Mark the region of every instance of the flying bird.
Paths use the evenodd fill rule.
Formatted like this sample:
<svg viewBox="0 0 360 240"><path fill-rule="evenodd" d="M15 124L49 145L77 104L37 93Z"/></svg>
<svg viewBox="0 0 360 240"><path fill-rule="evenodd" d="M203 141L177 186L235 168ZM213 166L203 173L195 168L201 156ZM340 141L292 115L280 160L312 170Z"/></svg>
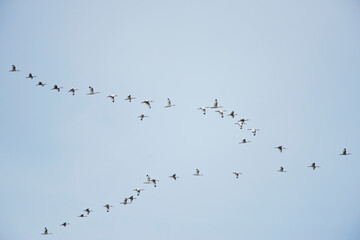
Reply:
<svg viewBox="0 0 360 240"><path fill-rule="evenodd" d="M237 115L239 115L234 113L236 112L233 111L229 114L227 115L230 116L233 118Z"/></svg>
<svg viewBox="0 0 360 240"><path fill-rule="evenodd" d="M39 82L38 83L36 86L42 86L42 87L46 85L46 83L42 83L41 81Z"/></svg>
<svg viewBox="0 0 360 240"><path fill-rule="evenodd" d="M201 107L196 110L202 110L203 114L206 115L206 109L210 107Z"/></svg>
<svg viewBox="0 0 360 240"><path fill-rule="evenodd" d="M238 178L240 174L243 174L235 171L233 173L236 177L237 178Z"/></svg>
<svg viewBox="0 0 360 240"><path fill-rule="evenodd" d="M279 146L274 148L277 149L281 152L285 149L286 149L286 148L282 146Z"/></svg>
<svg viewBox="0 0 360 240"><path fill-rule="evenodd" d="M74 94L75 96L75 92L79 90L78 89L72 88L67 92L71 92L73 96Z"/></svg>
<svg viewBox="0 0 360 240"><path fill-rule="evenodd" d="M110 95L106 97L113 99L112 100L112 102L115 102L115 97L117 97L117 95Z"/></svg>
<svg viewBox="0 0 360 240"><path fill-rule="evenodd" d="M139 196L141 191L145 190L143 189L137 188L133 190L137 192L137 196Z"/></svg>
<svg viewBox="0 0 360 240"><path fill-rule="evenodd" d="M244 139L240 142L239 143L239 144L243 144L251 142L251 141Z"/></svg>
<svg viewBox="0 0 360 240"><path fill-rule="evenodd" d="M245 124L247 123L238 122L234 123L240 127L240 129L242 129L244 124Z"/></svg>
<svg viewBox="0 0 360 240"><path fill-rule="evenodd" d="M33 73L29 73L29 75L25 78L29 78L32 79L36 77L38 77L31 74Z"/></svg>
<svg viewBox="0 0 360 240"><path fill-rule="evenodd" d="M106 209L108 213L111 207L114 207L108 204L105 204L107 205L102 206L106 208Z"/></svg>
<svg viewBox="0 0 360 240"><path fill-rule="evenodd" d="M77 217L79 217L83 218L84 217L88 217L86 215L82 214Z"/></svg>
<svg viewBox="0 0 360 240"><path fill-rule="evenodd" d="M200 174L200 173L199 169L196 169L195 174L192 175L197 176L203 176L203 174Z"/></svg>
<svg viewBox="0 0 360 240"><path fill-rule="evenodd" d="M221 116L221 118L224 118L224 112L226 112L226 110L217 110L214 112L218 112Z"/></svg>
<svg viewBox="0 0 360 240"><path fill-rule="evenodd" d="M315 162L314 164L313 162L311 166L307 166L313 168L313 170L314 170L319 167L321 166L316 166Z"/></svg>
<svg viewBox="0 0 360 240"><path fill-rule="evenodd" d="M156 182L159 182L159 180L153 179L151 179L151 181L154 185L154 187L158 186L156 184Z"/></svg>
<svg viewBox="0 0 360 240"><path fill-rule="evenodd" d="M99 92L94 92L94 90L90 85L89 88L89 93L86 95L93 95L101 93Z"/></svg>
<svg viewBox="0 0 360 240"><path fill-rule="evenodd" d="M139 115L141 116L137 116L139 117L141 121L146 117L149 117L144 115L144 114Z"/></svg>
<svg viewBox="0 0 360 240"><path fill-rule="evenodd" d="M214 103L213 107L210 107L213 109L218 108L222 108L222 106L218 106L218 101L219 100L215 99L215 103Z"/></svg>
<svg viewBox="0 0 360 240"><path fill-rule="evenodd" d="M167 98L168 102L168 104L164 107L167 108L172 107L176 105L172 104L169 98Z"/></svg>
<svg viewBox="0 0 360 240"><path fill-rule="evenodd" d="M244 124L245 122L251 120L249 119L241 119L237 121L240 122Z"/></svg>
<svg viewBox="0 0 360 240"><path fill-rule="evenodd" d="M169 177L174 179L175 180L180 177L176 176L176 174L171 175L173 176L169 176Z"/></svg>
<svg viewBox="0 0 360 240"><path fill-rule="evenodd" d="M17 70L15 65L12 65L11 71L10 69L9 72L16 72L21 70Z"/></svg>
<svg viewBox="0 0 360 240"><path fill-rule="evenodd" d="M41 235L48 235L53 233L49 233L47 228L45 226L44 231Z"/></svg>
<svg viewBox="0 0 360 240"><path fill-rule="evenodd" d="M132 196L131 195L128 199L130 200L130 203L132 203L134 199L137 199Z"/></svg>
<svg viewBox="0 0 360 240"><path fill-rule="evenodd" d="M130 204L129 202L128 204L128 199L126 197L123 202L119 203L125 205Z"/></svg>
<svg viewBox="0 0 360 240"><path fill-rule="evenodd" d="M150 184L151 183L151 179L150 179L149 175L146 175L147 180L145 180L147 181L143 183L145 184Z"/></svg>
<svg viewBox="0 0 360 240"><path fill-rule="evenodd" d="M145 104L150 108L151 108L151 104L150 103L155 101L150 100L146 100L142 102L140 102Z"/></svg>
<svg viewBox="0 0 360 240"><path fill-rule="evenodd" d="M286 171L285 171L283 167L280 167L280 170L277 171L282 172L288 172Z"/></svg>
<svg viewBox="0 0 360 240"><path fill-rule="evenodd" d="M254 136L256 136L257 131L261 130L260 129L252 128L247 130L251 130Z"/></svg>
<svg viewBox="0 0 360 240"><path fill-rule="evenodd" d="M69 225L69 223L65 222L64 223L59 226L61 226L65 227Z"/></svg>
<svg viewBox="0 0 360 240"><path fill-rule="evenodd" d="M58 87L57 85L53 85L55 86L50 90L58 90L56 91L60 92L60 89L64 88L62 87Z"/></svg>
<svg viewBox="0 0 360 240"><path fill-rule="evenodd" d="M344 148L342 153L338 155L344 155L342 156L351 155L351 153L347 153L347 152L346 148Z"/></svg>
<svg viewBox="0 0 360 240"><path fill-rule="evenodd" d="M130 96L132 95L128 95L126 99L124 100L128 100L130 102L133 100L131 99L135 99L137 98Z"/></svg>
<svg viewBox="0 0 360 240"><path fill-rule="evenodd" d="M88 214L87 215L91 214L89 213L93 211L88 208L84 210L82 211L84 211Z"/></svg>

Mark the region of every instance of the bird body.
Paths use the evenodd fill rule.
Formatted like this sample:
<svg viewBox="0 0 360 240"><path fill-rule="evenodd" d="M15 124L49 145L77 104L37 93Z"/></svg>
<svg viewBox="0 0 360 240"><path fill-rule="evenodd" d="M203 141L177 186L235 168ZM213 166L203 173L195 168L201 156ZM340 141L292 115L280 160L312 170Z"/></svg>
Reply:
<svg viewBox="0 0 360 240"><path fill-rule="evenodd" d="M133 190L137 192L137 196L139 196L141 191L145 190L143 189L137 188Z"/></svg>
<svg viewBox="0 0 360 240"><path fill-rule="evenodd" d="M200 173L199 169L196 169L195 174L192 175L197 176L203 176L203 174L200 174Z"/></svg>
<svg viewBox="0 0 360 240"><path fill-rule="evenodd" d="M347 153L347 152L346 148L344 148L342 153L340 155L346 156L347 155L351 155L351 153Z"/></svg>
<svg viewBox="0 0 360 240"><path fill-rule="evenodd" d="M53 85L55 86L50 90L58 90L56 91L60 92L60 89L64 88L62 87L58 87L57 85Z"/></svg>
<svg viewBox="0 0 360 240"><path fill-rule="evenodd" d="M205 116L206 112L206 109L210 107L201 107L196 110L202 110L202 111Z"/></svg>
<svg viewBox="0 0 360 240"><path fill-rule="evenodd" d="M213 107L210 107L213 109L218 108L222 108L222 106L218 106L218 101L219 100L215 99L215 103L214 103Z"/></svg>
<svg viewBox="0 0 360 240"><path fill-rule="evenodd" d="M66 226L70 224L66 222L64 222L64 223L59 226L67 227Z"/></svg>
<svg viewBox="0 0 360 240"><path fill-rule="evenodd" d="M175 106L176 105L172 104L170 99L168 98L167 97L168 103L165 107L166 108L167 108Z"/></svg>
<svg viewBox="0 0 360 240"><path fill-rule="evenodd" d="M67 92L71 92L73 96L74 94L75 96L75 91L78 91L78 89L72 88Z"/></svg>
<svg viewBox="0 0 360 240"><path fill-rule="evenodd" d="M281 152L285 149L286 149L286 148L282 146L279 146L274 148L277 149Z"/></svg>
<svg viewBox="0 0 360 240"><path fill-rule="evenodd" d="M29 78L32 79L36 77L38 77L31 74L33 73L29 73L29 75L25 78Z"/></svg>
<svg viewBox="0 0 360 240"><path fill-rule="evenodd" d="M285 171L283 167L280 167L280 170L277 171L282 172L288 172L286 171Z"/></svg>
<svg viewBox="0 0 360 240"><path fill-rule="evenodd" d="M236 112L233 111L229 114L227 115L230 116L233 118L237 115L239 115L234 113Z"/></svg>
<svg viewBox="0 0 360 240"><path fill-rule="evenodd" d="M240 174L243 174L235 171L233 173L236 177L237 178L238 178Z"/></svg>
<svg viewBox="0 0 360 240"><path fill-rule="evenodd" d="M47 228L45 226L44 231L41 235L48 235L53 233L49 233Z"/></svg>
<svg viewBox="0 0 360 240"><path fill-rule="evenodd" d="M117 97L117 95L112 95L114 94L107 96L107 97L112 99L112 103L113 102L115 101L115 97Z"/></svg>
<svg viewBox="0 0 360 240"><path fill-rule="evenodd" d="M9 72L16 72L21 70L17 70L15 65L12 65L11 71L10 69Z"/></svg>
<svg viewBox="0 0 360 240"><path fill-rule="evenodd" d="M91 214L89 213L93 211L88 208L84 210L82 211L84 211L88 214L87 215Z"/></svg>
<svg viewBox="0 0 360 240"><path fill-rule="evenodd" d="M139 115L141 116L137 116L139 117L141 121L146 117L149 117L144 115L144 114Z"/></svg>
<svg viewBox="0 0 360 240"><path fill-rule="evenodd" d="M38 83L36 86L42 86L42 87L46 85L46 83L42 83L41 81L39 82Z"/></svg>
<svg viewBox="0 0 360 240"><path fill-rule="evenodd" d="M319 167L321 166L316 166L315 162L314 164L313 162L311 166L307 166L313 168L313 170L314 170Z"/></svg>
<svg viewBox="0 0 360 240"><path fill-rule="evenodd" d="M173 176L169 176L169 177L174 179L175 180L180 177L176 176L176 174L171 175Z"/></svg>
<svg viewBox="0 0 360 240"><path fill-rule="evenodd" d="M214 112L218 112L221 116L222 119L224 116L224 112L226 112L226 110L217 110Z"/></svg>
<svg viewBox="0 0 360 240"><path fill-rule="evenodd" d="M251 141L244 139L240 142L239 143L239 144L243 144L251 142Z"/></svg>
<svg viewBox="0 0 360 240"><path fill-rule="evenodd" d="M99 92L94 92L94 90L90 85L89 88L89 93L86 95L93 95L101 93Z"/></svg>
<svg viewBox="0 0 360 240"><path fill-rule="evenodd" d="M150 108L151 108L151 104L150 103L155 101L150 100L146 100L142 102L140 102L145 104Z"/></svg>
<svg viewBox="0 0 360 240"><path fill-rule="evenodd" d="M256 136L257 131L261 130L260 129L252 128L247 130L251 130L254 136Z"/></svg>
<svg viewBox="0 0 360 240"><path fill-rule="evenodd" d="M124 100L128 100L130 102L133 100L131 99L135 99L137 98L130 96L132 95L128 95L126 99Z"/></svg>
<svg viewBox="0 0 360 240"><path fill-rule="evenodd" d="M105 204L107 205L102 206L106 208L106 209L108 213L111 207L114 207L108 204Z"/></svg>

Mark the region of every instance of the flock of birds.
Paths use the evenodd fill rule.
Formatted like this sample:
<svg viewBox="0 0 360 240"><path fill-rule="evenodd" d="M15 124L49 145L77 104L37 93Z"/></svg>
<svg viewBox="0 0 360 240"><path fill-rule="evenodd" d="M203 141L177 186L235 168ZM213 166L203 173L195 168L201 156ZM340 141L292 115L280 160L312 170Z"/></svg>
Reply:
<svg viewBox="0 0 360 240"><path fill-rule="evenodd" d="M220 114L221 118L224 118L224 114L228 110L224 110L223 106L219 106L217 98L212 107L206 106L200 107L196 110L201 110L204 115L206 115L208 109L213 109ZM153 184L154 187L156 187L159 180L152 178L148 175L146 175L146 180L143 184ZM130 204L136 199L133 195L129 197L124 199L120 204L125 205ZM93 210L87 208L77 217L83 218L88 217ZM242 130L244 125L250 120L243 118L238 120L235 124L239 126ZM86 95L93 95L100 94L100 92L95 92L93 87L89 86L89 91ZM146 106L151 109L152 100L145 100L140 103L147 105ZM168 97L167 99L167 104L164 108L169 108L175 106ZM55 84L51 90L55 90L59 93L63 88ZM254 137L260 129L256 128L249 128L248 130L252 132ZM115 98L119 96L115 94L111 94L106 97L110 98L112 102L115 102ZM106 212L110 212L110 210L113 206L109 204L106 204L103 206L106 210ZM131 102L136 98L130 95L128 95L124 100ZM231 111L227 116L234 118L238 115L235 111ZM133 189L139 197L140 193L145 190L142 188ZM67 91L73 95L80 89L72 88ZM347 152L345 147L340 155L343 156L351 155L352 154ZM287 149L283 146L278 146L274 148L279 150L280 153ZM196 169L193 175L199 177L204 175L200 174L200 170ZM9 72L19 72L19 71L14 64ZM242 139L238 144L244 144L252 141L246 139ZM51 234L45 226L44 231L41 235L49 235ZM37 77L30 72L26 78L33 79ZM234 174L236 178L240 178L239 177L242 173L235 171L231 173ZM181 178L175 174L168 177L174 180ZM313 163L308 167L314 169L321 167ZM40 81L35 85L44 87L47 84ZM276 171L283 173L287 172L282 166ZM148 116L142 114L138 116L141 121ZM62 227L67 227L70 223L65 222L60 225Z"/></svg>

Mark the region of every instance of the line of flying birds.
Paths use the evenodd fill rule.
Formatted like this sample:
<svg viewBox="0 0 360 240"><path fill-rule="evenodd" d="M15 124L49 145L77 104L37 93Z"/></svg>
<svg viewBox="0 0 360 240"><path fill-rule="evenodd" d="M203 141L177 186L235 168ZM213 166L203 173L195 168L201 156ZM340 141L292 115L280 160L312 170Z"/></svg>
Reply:
<svg viewBox="0 0 360 240"><path fill-rule="evenodd" d="M196 110L201 110L204 115L206 115L206 109L216 109L215 112L218 112L222 118L224 118L224 114L228 110L222 110L223 106L219 106L217 98L212 107L206 106L200 107ZM146 180L143 184L153 184L154 187L156 187L159 180L151 178L149 175L146 175ZM129 197L124 199L120 204L125 205L130 204L136 199L133 195ZM243 127L249 119L242 118L235 123L237 125L242 129ZM77 217L83 218L88 217L92 211L88 208L82 211L86 213L81 214ZM86 95L93 95L101 93L99 92L95 92L93 87L89 86L89 91ZM164 108L169 108L175 106L168 97L167 99L167 104ZM256 128L251 128L247 130L250 130L255 137L260 129ZM64 88L55 84L51 90L55 90L59 92ZM140 103L147 105L150 109L151 107L152 100L146 100ZM312 163L309 167L314 170L320 167L316 163ZM116 97L119 95L111 94L106 97L109 98L114 102ZM345 147L340 155L343 156L350 155L352 154L347 152ZM134 189L138 197L144 189L139 188ZM106 212L110 212L110 208L114 206L107 204L103 206L106 210ZM130 95L129 95L124 99L130 102L136 98ZM282 146L278 146L274 149L278 149L281 154L286 148ZM14 64L9 72L19 72L19 71ZM238 144L243 144L252 142L246 139L242 139ZM200 174L200 169L195 170L194 176L203 176L203 174ZM176 181L180 177L175 174L168 176ZM67 91L74 95L78 89L72 88ZM45 226L44 231L41 235L47 235L51 234ZM239 177L242 173L235 171L231 173L234 174L236 178L240 178ZM30 72L26 78L32 79L37 77ZM235 118L237 114L233 111L226 115ZM40 81L35 85L44 87L47 84ZM282 166L276 171L283 173L287 172ZM142 114L138 116L141 121L148 116ZM68 222L64 222L59 226L66 227L70 224Z"/></svg>

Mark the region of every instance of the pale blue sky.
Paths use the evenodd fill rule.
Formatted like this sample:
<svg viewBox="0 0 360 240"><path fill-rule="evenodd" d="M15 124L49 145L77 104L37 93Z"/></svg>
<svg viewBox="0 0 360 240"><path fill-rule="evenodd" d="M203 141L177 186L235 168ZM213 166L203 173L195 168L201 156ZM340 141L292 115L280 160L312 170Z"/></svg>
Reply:
<svg viewBox="0 0 360 240"><path fill-rule="evenodd" d="M360 65L360 2L355 0L301 1L193 1L12 1L0 0L0 78L3 84L0 99L1 118L0 159L0 190L1 194L0 239L117 239L121 238L174 239L360 239L360 168L358 145L360 141L359 89ZM234 110L239 114L234 120L227 116L223 119L211 109L205 117L197 108L213 104L215 97L228 112ZM137 187L147 188L131 206L119 205L124 198L135 194L132 190ZM160 180L157 188L143 184L146 174ZM242 117L251 119L242 131L233 124ZM77 217L88 207L95 210L87 219ZM148 99L155 100L150 110L139 102ZM345 146L354 155L345 157L338 156ZM92 86L100 95L87 96L88 86ZM168 97L177 105L173 108L164 109ZM49 90L55 84L65 87L60 93ZM123 100L129 93L138 98L131 103ZM261 128L255 138L246 128ZM72 86L81 90L74 96L67 92ZM110 94L120 95L114 104L106 96ZM322 167L314 171L306 167L313 162ZM108 214L102 206L107 203L115 206ZM175 182L167 177L176 172L181 178ZM40 236L45 225L53 235ZM283 145L288 148L281 154L273 147ZM237 179L231 174L233 170L245 173ZM24 79L29 72L39 76L32 80ZM8 73L13 63L21 72ZM238 145L242 138L252 140L250 144ZM203 177L192 176L196 168L200 169ZM137 116L143 113L150 116L141 122ZM47 83L46 87L35 87L38 80ZM65 229L58 226L65 221L71 224ZM283 165L287 174L276 172Z"/></svg>

